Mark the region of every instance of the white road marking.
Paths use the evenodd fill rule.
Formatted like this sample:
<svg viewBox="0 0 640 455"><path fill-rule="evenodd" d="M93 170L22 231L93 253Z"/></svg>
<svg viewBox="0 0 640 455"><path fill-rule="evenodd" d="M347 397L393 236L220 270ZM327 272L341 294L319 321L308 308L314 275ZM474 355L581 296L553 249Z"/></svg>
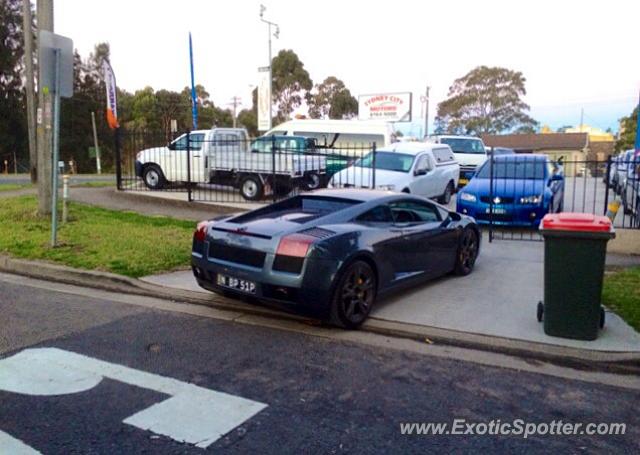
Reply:
<svg viewBox="0 0 640 455"><path fill-rule="evenodd" d="M84 391L98 384L103 377L166 394L172 397L124 419L124 423L170 437L176 441L190 443L202 448L206 447L265 408L266 404L236 396L203 388L192 384L55 348L28 349L0 361L0 389L12 392L33 395L54 395Z"/></svg>
<svg viewBox="0 0 640 455"><path fill-rule="evenodd" d="M0 430L0 454L15 455L41 455L40 452L27 445L21 441Z"/></svg>

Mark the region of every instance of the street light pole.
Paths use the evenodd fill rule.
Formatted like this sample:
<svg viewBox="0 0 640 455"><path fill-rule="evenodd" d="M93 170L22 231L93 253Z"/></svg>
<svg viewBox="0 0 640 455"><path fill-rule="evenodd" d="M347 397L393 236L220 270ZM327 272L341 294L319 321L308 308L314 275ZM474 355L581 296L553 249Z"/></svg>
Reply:
<svg viewBox="0 0 640 455"><path fill-rule="evenodd" d="M275 23L267 20L263 17L266 7L261 4L260 7L260 20L268 25L268 54L269 62L268 66L269 70L269 118L270 128L272 125L272 116L273 112L272 107L273 102L272 89L272 36L271 27L273 26L277 29L273 34L274 38L279 38L279 26Z"/></svg>
<svg viewBox="0 0 640 455"><path fill-rule="evenodd" d="M429 111L429 96L430 88L428 85L426 88L425 104L426 102L425 111L425 138L427 138L429 133L428 132Z"/></svg>

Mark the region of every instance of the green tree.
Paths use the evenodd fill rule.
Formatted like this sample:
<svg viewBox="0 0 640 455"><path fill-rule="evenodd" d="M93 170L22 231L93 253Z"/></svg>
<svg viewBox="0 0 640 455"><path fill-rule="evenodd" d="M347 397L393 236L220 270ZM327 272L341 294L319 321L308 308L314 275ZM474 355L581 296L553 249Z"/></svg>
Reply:
<svg viewBox="0 0 640 455"><path fill-rule="evenodd" d="M6 161L13 162L14 152L20 162L26 163L28 158L25 93L23 83L23 74L24 70L23 59L24 54L22 4L22 0L0 0L0 63L0 120L0 162Z"/></svg>
<svg viewBox="0 0 640 455"><path fill-rule="evenodd" d="M309 107L309 117L317 119L325 118L336 119L346 119L355 117L357 115L358 105L357 101L346 87L344 82L334 76L329 76L320 84L316 84L314 93L308 93L307 100Z"/></svg>
<svg viewBox="0 0 640 455"><path fill-rule="evenodd" d="M615 147L616 152L619 152L634 148L637 131L638 111L638 107L636 107L629 116L624 117L620 119L620 133L617 141Z"/></svg>
<svg viewBox="0 0 640 455"><path fill-rule="evenodd" d="M461 78L457 79L449 89L448 98L439 104L436 119L437 129L452 133L459 133L479 135L485 133L493 134L509 131L526 131L536 127L538 123L526 113L530 107L520 98L526 94L525 85L525 79L521 72L513 71L505 68L480 66L474 69Z"/></svg>
<svg viewBox="0 0 640 455"><path fill-rule="evenodd" d="M277 121L281 122L287 120L295 109L300 106L308 91L312 89L313 83L307 71L295 52L291 50L281 50L272 62L272 79L273 99L278 108Z"/></svg>
<svg viewBox="0 0 640 455"><path fill-rule="evenodd" d="M241 126L246 128L248 132L251 137L257 137L259 134L257 127L257 92L258 90L257 87L252 90L252 105L251 109L245 109L241 110L238 114L238 124Z"/></svg>

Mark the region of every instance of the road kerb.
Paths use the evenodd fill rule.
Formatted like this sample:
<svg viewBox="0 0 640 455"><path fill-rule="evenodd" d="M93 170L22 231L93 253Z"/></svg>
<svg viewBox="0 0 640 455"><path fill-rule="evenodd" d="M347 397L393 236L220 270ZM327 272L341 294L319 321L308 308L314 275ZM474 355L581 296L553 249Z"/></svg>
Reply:
<svg viewBox="0 0 640 455"><path fill-rule="evenodd" d="M640 368L640 352L610 352L566 347L548 344L464 332L427 326L371 318L362 325L362 331L398 338L406 338L418 341L463 347L531 358L580 368L612 371L617 370L630 370L636 373ZM86 287L91 287L104 290L209 306L217 309L237 312L243 315L236 319L240 322L255 323L263 318L271 320L269 326L279 325L278 320L286 320L301 324L301 331L309 331L310 326L318 326L309 319L296 315L223 297L213 293L209 294L172 288L151 284L140 280L106 272L77 269L52 263L19 259L0 254L0 271L45 280ZM335 329L320 326L318 332ZM330 337L340 339L340 335Z"/></svg>

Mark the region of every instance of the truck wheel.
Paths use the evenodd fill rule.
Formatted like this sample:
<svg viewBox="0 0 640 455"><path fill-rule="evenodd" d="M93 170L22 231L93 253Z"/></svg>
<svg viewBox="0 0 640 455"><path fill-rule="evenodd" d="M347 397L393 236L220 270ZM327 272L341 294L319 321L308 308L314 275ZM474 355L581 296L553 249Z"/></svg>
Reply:
<svg viewBox="0 0 640 455"><path fill-rule="evenodd" d="M261 181L257 176L249 175L241 179L240 184L240 192L244 199L254 201L259 200L263 197L264 193L264 189L263 185Z"/></svg>
<svg viewBox="0 0 640 455"><path fill-rule="evenodd" d="M143 173L142 177L145 184L149 189L154 190L158 190L163 188L166 184L166 180L162 171L157 165L148 165L143 169Z"/></svg>
<svg viewBox="0 0 640 455"><path fill-rule="evenodd" d="M438 198L438 202L441 204L446 205L451 201L451 197L453 192L453 185L450 181L446 187L443 194Z"/></svg>
<svg viewBox="0 0 640 455"><path fill-rule="evenodd" d="M303 186L305 190L314 190L320 188L322 184L322 181L320 177L317 173L312 173L305 176Z"/></svg>

